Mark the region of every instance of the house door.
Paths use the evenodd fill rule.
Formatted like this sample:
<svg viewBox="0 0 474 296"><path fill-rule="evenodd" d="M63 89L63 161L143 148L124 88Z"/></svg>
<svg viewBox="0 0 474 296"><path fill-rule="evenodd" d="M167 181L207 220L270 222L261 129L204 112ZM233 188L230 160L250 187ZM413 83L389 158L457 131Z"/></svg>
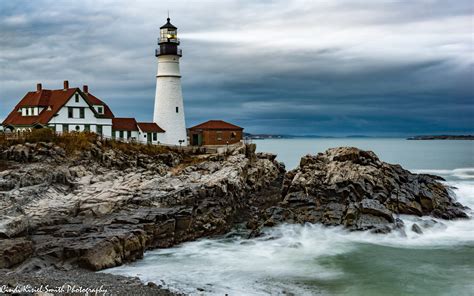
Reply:
<svg viewBox="0 0 474 296"><path fill-rule="evenodd" d="M147 143L152 143L152 133L147 133Z"/></svg>
<svg viewBox="0 0 474 296"><path fill-rule="evenodd" d="M201 146L202 144L202 134L193 134L192 143L194 145Z"/></svg>

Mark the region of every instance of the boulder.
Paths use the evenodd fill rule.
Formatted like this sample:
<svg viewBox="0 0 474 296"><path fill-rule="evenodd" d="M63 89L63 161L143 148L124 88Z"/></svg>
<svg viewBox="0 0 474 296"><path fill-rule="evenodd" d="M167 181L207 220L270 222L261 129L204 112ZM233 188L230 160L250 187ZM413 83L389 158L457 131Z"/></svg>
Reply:
<svg viewBox="0 0 474 296"><path fill-rule="evenodd" d="M418 234L423 234L423 232L421 228L418 224L414 223L411 228L412 231Z"/></svg>
<svg viewBox="0 0 474 296"><path fill-rule="evenodd" d="M32 241L22 238L17 238L13 239L0 239L0 268L10 268L23 262L33 254L34 249Z"/></svg>

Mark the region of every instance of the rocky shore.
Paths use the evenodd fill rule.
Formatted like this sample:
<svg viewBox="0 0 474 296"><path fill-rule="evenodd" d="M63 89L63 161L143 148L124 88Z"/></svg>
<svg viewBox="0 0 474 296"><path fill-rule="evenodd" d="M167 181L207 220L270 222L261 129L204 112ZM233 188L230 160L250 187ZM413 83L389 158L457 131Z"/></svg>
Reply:
<svg viewBox="0 0 474 296"><path fill-rule="evenodd" d="M286 172L283 165L276 161L276 154L256 153L254 144L241 145L224 154L197 154L171 150L158 153L129 153L106 146L102 141L93 141L85 148L71 154L59 145L46 142L29 143L0 146L0 268L10 272L9 277L19 274L32 274L37 271L54 270L64 277L81 269L96 271L116 266L142 258L145 251L154 248L166 248L183 242L227 233L236 223L245 223L255 236L260 229L282 223L321 223L325 225L342 225L352 230L369 230L379 233L404 230L403 222L396 217L400 214L427 215L444 219L467 218L464 207L453 199L439 177L413 174L398 165L384 163L372 152L347 147L331 149L323 153L302 157L299 168Z"/></svg>

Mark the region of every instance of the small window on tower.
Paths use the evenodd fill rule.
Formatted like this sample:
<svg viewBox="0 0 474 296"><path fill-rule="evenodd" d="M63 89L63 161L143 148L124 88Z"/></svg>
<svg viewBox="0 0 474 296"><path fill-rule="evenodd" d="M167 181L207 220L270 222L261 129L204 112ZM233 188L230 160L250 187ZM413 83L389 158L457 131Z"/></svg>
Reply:
<svg viewBox="0 0 474 296"><path fill-rule="evenodd" d="M179 107L176 107L176 113L179 113Z"/></svg>

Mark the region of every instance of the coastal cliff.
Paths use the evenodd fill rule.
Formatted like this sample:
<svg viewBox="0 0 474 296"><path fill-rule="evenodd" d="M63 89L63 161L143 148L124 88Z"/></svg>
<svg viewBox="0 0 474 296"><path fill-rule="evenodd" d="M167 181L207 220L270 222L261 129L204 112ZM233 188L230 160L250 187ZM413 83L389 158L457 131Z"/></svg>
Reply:
<svg viewBox="0 0 474 296"><path fill-rule="evenodd" d="M256 153L254 144L241 145L224 154L203 154L170 149L157 150L144 147L132 151L93 138L76 150L54 142L35 141L0 146L0 268L9 268L24 272L52 267L66 271L80 267L95 271L116 266L142 258L147 249L170 247L183 242L226 233L238 223L245 223L255 236L260 229L282 223L320 223L333 226L342 225L351 230L369 230L379 233L386 233L395 229L403 230L404 226L398 215L428 215L444 219L467 218L464 207L453 199L439 177L413 174L399 166L384 163L372 152L349 147L335 148L322 153L303 157L298 168L287 172L272 153Z"/></svg>
<svg viewBox="0 0 474 296"><path fill-rule="evenodd" d="M233 151L231 155L190 155L173 151L153 155L125 153L117 149L107 148L98 140L74 155L68 155L63 148L50 143L20 144L5 148L0 154L3 160L3 167L0 173L0 267L26 271L51 266L67 270L78 266L93 270L100 270L141 258L146 249L168 247L186 241L227 232L231 227L267 202L274 203L280 198L280 189L285 167L273 159L255 152L255 145L243 145Z"/></svg>

